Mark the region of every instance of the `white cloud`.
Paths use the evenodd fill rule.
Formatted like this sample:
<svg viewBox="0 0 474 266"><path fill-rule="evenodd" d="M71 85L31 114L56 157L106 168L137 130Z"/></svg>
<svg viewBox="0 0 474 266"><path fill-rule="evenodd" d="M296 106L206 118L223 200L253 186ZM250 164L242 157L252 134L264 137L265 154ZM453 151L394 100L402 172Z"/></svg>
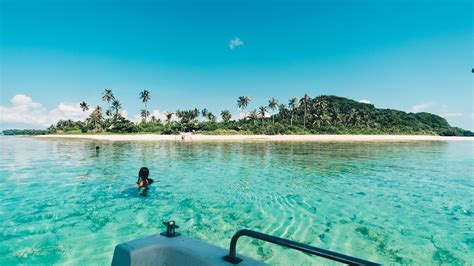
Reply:
<svg viewBox="0 0 474 266"><path fill-rule="evenodd" d="M75 103L60 103L56 108L52 109L49 113L49 119L54 123L55 123L60 120L69 119L76 121L79 120L84 120L90 114L91 110L88 110L84 112L81 108L78 103L74 104Z"/></svg>
<svg viewBox="0 0 474 266"><path fill-rule="evenodd" d="M411 108L411 112L413 112L415 113L423 111L429 108L434 106L436 104L433 102L429 102L427 103L423 103L415 105Z"/></svg>
<svg viewBox="0 0 474 266"><path fill-rule="evenodd" d="M29 124L44 125L47 123L47 119L45 115L48 111L41 104L33 102L31 98L25 95L19 94L14 96L11 100L12 106L10 107L0 106L0 122L19 123Z"/></svg>
<svg viewBox="0 0 474 266"><path fill-rule="evenodd" d="M166 115L165 113L158 110L154 110L151 112L151 116L155 116L155 118L161 120L161 121L165 121L166 119Z"/></svg>
<svg viewBox="0 0 474 266"><path fill-rule="evenodd" d="M250 112L239 112L237 116L237 118L238 120L243 119L248 117L249 113Z"/></svg>
<svg viewBox="0 0 474 266"><path fill-rule="evenodd" d="M161 120L162 122L166 121L166 113L168 112L162 112L159 110L152 110L151 112L150 110L150 114L149 118L151 118L151 116L155 116L155 118ZM127 118L130 120L134 122L138 122L142 121L142 118L140 113L138 113L132 118ZM172 118L171 116L171 121L178 121L178 117L173 113Z"/></svg>
<svg viewBox="0 0 474 266"><path fill-rule="evenodd" d="M368 100L366 99L362 99L357 102L368 104L370 104L372 103Z"/></svg>
<svg viewBox="0 0 474 266"><path fill-rule="evenodd" d="M136 123L141 121L142 120L141 115L139 112L138 114L137 114L132 118L133 117L128 118L129 120Z"/></svg>
<svg viewBox="0 0 474 266"><path fill-rule="evenodd" d="M441 107L442 108L441 115L443 117L447 117L445 118L452 117L459 117L463 115L462 113L458 112L450 112L448 109L448 105L444 104L442 104Z"/></svg>
<svg viewBox="0 0 474 266"><path fill-rule="evenodd" d="M236 47L240 46L244 46L244 42L239 38L238 37L234 37L230 42L229 44L229 48L232 50Z"/></svg>
<svg viewBox="0 0 474 266"><path fill-rule="evenodd" d="M12 107L0 106L0 122L11 123L18 123L31 125L48 126L62 119L82 120L86 118L90 112L90 111L83 112L78 103L61 103L55 108L49 111L40 103L35 102L29 97L22 94L18 94L11 99Z"/></svg>
<svg viewBox="0 0 474 266"><path fill-rule="evenodd" d="M444 117L459 117L463 115L462 113L458 112L445 112L447 113L442 113L441 116Z"/></svg>
<svg viewBox="0 0 474 266"><path fill-rule="evenodd" d="M131 120L128 116L128 111L124 109L125 110L121 110L120 115L121 113L121 116L129 120Z"/></svg>

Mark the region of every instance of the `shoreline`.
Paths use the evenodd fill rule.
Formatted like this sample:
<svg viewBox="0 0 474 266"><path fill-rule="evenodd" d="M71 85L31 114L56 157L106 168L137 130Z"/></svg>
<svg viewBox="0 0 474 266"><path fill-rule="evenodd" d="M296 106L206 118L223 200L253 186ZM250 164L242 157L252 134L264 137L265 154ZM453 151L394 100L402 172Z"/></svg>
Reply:
<svg viewBox="0 0 474 266"><path fill-rule="evenodd" d="M474 137L451 137L420 135L206 135L185 133L187 134L173 135L145 134L130 135L125 134L107 135L43 135L33 136L34 138L49 139L73 139L113 141L183 141L187 142L200 141L250 141L303 142L365 142L382 141L389 142L412 141L464 141L469 140L474 141Z"/></svg>

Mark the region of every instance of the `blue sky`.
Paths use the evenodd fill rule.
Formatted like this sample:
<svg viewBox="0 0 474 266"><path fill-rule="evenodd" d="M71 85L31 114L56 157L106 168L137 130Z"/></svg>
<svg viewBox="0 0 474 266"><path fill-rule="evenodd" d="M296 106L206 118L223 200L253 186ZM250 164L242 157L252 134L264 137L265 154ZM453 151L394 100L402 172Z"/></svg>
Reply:
<svg viewBox="0 0 474 266"><path fill-rule="evenodd" d="M76 104L83 100L93 105L100 104L100 93L109 87L121 101L131 119L143 107L138 98L138 92L146 88L151 91L152 98L150 108L161 112L189 108L208 108L216 114L226 108L237 114L236 98L241 95L249 95L253 98L252 107L265 104L272 96L286 103L290 96L330 94L360 100L365 99L382 108L392 108L408 111L428 111L444 116L454 125L474 130L473 100L473 1L446 1L405 0L391 1L343 1L105 1L50 1L0 0L1 6L1 59L0 127L43 127L53 118L78 117ZM230 49L231 40L238 45Z"/></svg>

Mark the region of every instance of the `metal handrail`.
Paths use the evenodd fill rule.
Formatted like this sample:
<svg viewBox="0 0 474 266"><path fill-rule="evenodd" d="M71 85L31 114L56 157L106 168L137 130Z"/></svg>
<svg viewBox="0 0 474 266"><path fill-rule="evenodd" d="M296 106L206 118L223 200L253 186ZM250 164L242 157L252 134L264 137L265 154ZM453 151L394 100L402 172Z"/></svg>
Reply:
<svg viewBox="0 0 474 266"><path fill-rule="evenodd" d="M311 254L331 260L336 261L350 265L381 265L369 261L353 257L342 254L319 248L308 245L285 239L254 231L252 230L244 229L238 231L232 238L230 243L229 254L228 256L224 256L222 259L229 262L233 264L238 264L243 260L236 256L236 250L237 240L242 236L246 236L254 238L279 245Z"/></svg>

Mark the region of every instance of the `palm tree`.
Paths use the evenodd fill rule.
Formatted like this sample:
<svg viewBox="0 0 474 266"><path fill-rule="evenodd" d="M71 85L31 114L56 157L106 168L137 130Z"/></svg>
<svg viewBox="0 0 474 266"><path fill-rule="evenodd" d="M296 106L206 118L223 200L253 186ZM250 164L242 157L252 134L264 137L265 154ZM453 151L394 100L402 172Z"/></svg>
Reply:
<svg viewBox="0 0 474 266"><path fill-rule="evenodd" d="M196 108L194 108L189 114L189 116L190 120L194 120L198 118L199 114L199 110Z"/></svg>
<svg viewBox="0 0 474 266"><path fill-rule="evenodd" d="M145 108L146 112L145 113L146 115L144 119L146 121L149 114L147 107L147 103L151 98L150 92L148 90L144 89L139 95L139 99L145 104Z"/></svg>
<svg viewBox="0 0 474 266"><path fill-rule="evenodd" d="M332 117L333 122L335 125L339 125L342 124L343 120L343 116L339 108L335 107L333 107L333 119ZM370 126L369 124L368 126Z"/></svg>
<svg viewBox="0 0 474 266"><path fill-rule="evenodd" d="M90 115L89 119L91 123L95 128L96 131L101 131L102 129L102 119L103 121L102 113L102 109L101 107L97 105L96 107Z"/></svg>
<svg viewBox="0 0 474 266"><path fill-rule="evenodd" d="M314 109L314 113L317 119L314 123L312 124L317 123L319 128L321 125L322 124L327 124L328 120L328 117L330 120L330 116L326 113L328 113L328 104L324 99L323 97L317 97L315 98Z"/></svg>
<svg viewBox="0 0 474 266"><path fill-rule="evenodd" d="M222 119L224 122L228 122L231 118L231 114L229 110L223 110L220 114Z"/></svg>
<svg viewBox="0 0 474 266"><path fill-rule="evenodd" d="M81 101L83 102L79 103L79 105L83 112L87 111L88 109L89 111L89 106L85 101ZM86 126L88 124L88 120L86 119L85 118L85 122Z"/></svg>
<svg viewBox="0 0 474 266"><path fill-rule="evenodd" d="M268 107L273 111L277 108L278 102L275 98L271 97L273 98L269 100L269 102ZM272 121L274 125L274 115L272 115Z"/></svg>
<svg viewBox="0 0 474 266"><path fill-rule="evenodd" d="M201 110L201 113L202 117L206 119L209 113L209 111L205 108Z"/></svg>
<svg viewBox="0 0 474 266"><path fill-rule="evenodd" d="M307 105L310 100L310 98L305 92L305 94L300 100L300 105L303 105L304 107L304 114L303 118L304 122L304 130L305 128L306 123L307 109Z"/></svg>
<svg viewBox="0 0 474 266"><path fill-rule="evenodd" d="M119 113L121 108L122 108L121 103L120 104L119 100L114 100L112 103L111 109L114 111L114 117L117 117Z"/></svg>
<svg viewBox="0 0 474 266"><path fill-rule="evenodd" d="M175 114L178 119L179 122L183 117L184 115L183 116L183 111L179 110L177 110L176 109Z"/></svg>
<svg viewBox="0 0 474 266"><path fill-rule="evenodd" d="M80 107L83 111L84 112L88 110L89 110L89 105L84 101L82 101L79 105Z"/></svg>
<svg viewBox="0 0 474 266"><path fill-rule="evenodd" d="M182 130L185 131L188 129L192 129L195 125L196 120L198 117L200 112L196 107L195 109L187 110L178 110L175 112L177 117L179 118L179 122L180 122Z"/></svg>
<svg viewBox="0 0 474 266"><path fill-rule="evenodd" d="M260 106L258 110L259 110L258 113L260 116L262 120L262 123L265 117L267 112L267 108L263 106Z"/></svg>
<svg viewBox="0 0 474 266"><path fill-rule="evenodd" d="M285 104L280 104L279 106L278 104L279 113L281 117L281 120L285 119L286 116L288 112L288 109L287 109Z"/></svg>
<svg viewBox="0 0 474 266"><path fill-rule="evenodd" d="M248 115L248 117L249 119L254 121L254 124L256 124L256 120L258 119L258 115L257 110L253 109L255 110L250 111Z"/></svg>
<svg viewBox="0 0 474 266"><path fill-rule="evenodd" d="M360 119L359 120L359 115L356 109L352 108L349 113L347 121L352 125L350 126L355 126L358 122Z"/></svg>
<svg viewBox="0 0 474 266"><path fill-rule="evenodd" d="M207 115L207 119L212 122L215 122L216 118L217 117L213 114L211 113L213 112L208 112Z"/></svg>
<svg viewBox="0 0 474 266"><path fill-rule="evenodd" d="M115 98L111 89L105 89L103 93L102 94L102 100L108 103L110 109L110 103L115 100ZM106 111L106 115L109 116L111 115L111 113L110 111Z"/></svg>
<svg viewBox="0 0 474 266"><path fill-rule="evenodd" d="M108 108L110 109L107 109L105 113L107 115L105 116L111 117L112 115L112 109Z"/></svg>
<svg viewBox="0 0 474 266"><path fill-rule="evenodd" d="M169 123L170 123L171 120L174 113L172 112L168 112L166 113L165 114L166 118L166 122Z"/></svg>
<svg viewBox="0 0 474 266"><path fill-rule="evenodd" d="M115 99L115 98L111 89L105 89L103 93L102 94L102 100L107 102L108 103L109 103Z"/></svg>
<svg viewBox="0 0 474 266"><path fill-rule="evenodd" d="M142 121L142 122L146 122L147 117L150 115L149 111L145 109L142 109L140 115L141 113Z"/></svg>
<svg viewBox="0 0 474 266"><path fill-rule="evenodd" d="M291 109L291 116L290 125L292 126L294 114L296 110L298 107L298 102L296 97L292 97L289 101L289 104L288 105Z"/></svg>
<svg viewBox="0 0 474 266"><path fill-rule="evenodd" d="M151 118L151 122L154 123L158 120L156 118L155 115L152 115Z"/></svg>
<svg viewBox="0 0 474 266"><path fill-rule="evenodd" d="M237 99L237 104L239 108L243 111L249 104L251 102L251 98L247 96L239 96L238 101Z"/></svg>

